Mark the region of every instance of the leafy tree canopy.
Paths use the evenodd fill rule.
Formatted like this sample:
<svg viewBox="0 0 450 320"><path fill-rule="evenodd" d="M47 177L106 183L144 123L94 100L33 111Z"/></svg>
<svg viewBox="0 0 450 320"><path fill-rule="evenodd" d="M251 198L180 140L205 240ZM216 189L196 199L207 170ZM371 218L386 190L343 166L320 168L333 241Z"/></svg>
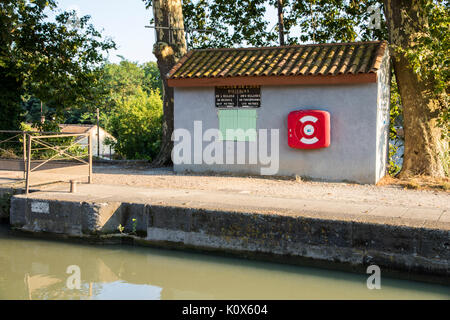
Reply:
<svg viewBox="0 0 450 320"><path fill-rule="evenodd" d="M31 95L55 108L60 112L65 108L82 103L93 102L100 96L94 89L99 77L99 68L104 61L103 53L116 47L111 39L103 39L100 33L89 23L90 17L86 16L78 18L74 12L64 12L56 15L54 20L50 20L47 13L55 10L57 3L53 0L3 0L0 4L0 79L2 87L8 90L1 90L0 103L6 110L10 110L15 119L11 122L2 124L3 129L17 126L19 97L24 93Z"/></svg>
<svg viewBox="0 0 450 320"><path fill-rule="evenodd" d="M273 45L278 43L278 28L277 21L271 21L267 19L269 13L274 11L277 5L277 0L262 0L252 1L230 0L183 0L184 21L189 38L189 48L220 47L228 47L248 45L253 46ZM361 1L349 0L283 0L284 22L285 39L287 44L294 44L310 42L316 43L334 41L350 41L386 38L386 27L383 19L380 23L380 28L367 28L373 12L372 8L380 8L376 0ZM194 29L206 30L214 30L216 33L189 31Z"/></svg>

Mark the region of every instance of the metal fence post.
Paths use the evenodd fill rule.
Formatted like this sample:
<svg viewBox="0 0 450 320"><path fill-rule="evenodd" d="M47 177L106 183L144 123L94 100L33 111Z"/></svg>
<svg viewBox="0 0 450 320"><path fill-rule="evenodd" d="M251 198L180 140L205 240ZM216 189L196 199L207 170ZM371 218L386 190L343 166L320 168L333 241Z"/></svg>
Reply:
<svg viewBox="0 0 450 320"><path fill-rule="evenodd" d="M25 192L27 196L29 193L30 178L31 164L31 153L32 137L30 134L27 143L28 141L28 148L27 153L28 153L27 157L26 176L26 183Z"/></svg>
<svg viewBox="0 0 450 320"><path fill-rule="evenodd" d="M89 166L89 174L88 183L91 184L93 179L92 178L92 138L89 132L88 137L88 148Z"/></svg>
<svg viewBox="0 0 450 320"><path fill-rule="evenodd" d="M27 144L26 133L23 133L23 163L24 167L23 171L24 179L26 175L27 157Z"/></svg>

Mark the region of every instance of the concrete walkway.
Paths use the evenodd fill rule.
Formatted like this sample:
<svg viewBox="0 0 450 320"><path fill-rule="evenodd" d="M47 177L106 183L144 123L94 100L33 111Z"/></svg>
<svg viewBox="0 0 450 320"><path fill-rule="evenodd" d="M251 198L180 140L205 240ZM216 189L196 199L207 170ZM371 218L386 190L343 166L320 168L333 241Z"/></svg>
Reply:
<svg viewBox="0 0 450 320"><path fill-rule="evenodd" d="M161 188L139 187L123 185L90 184L77 184L77 193L68 193L68 184L51 185L41 191L32 193L28 197L33 199L87 202L115 202L147 204L198 209L216 210L251 213L270 214L298 217L305 217L332 220L364 222L433 229L450 230L450 196L444 193L438 194L448 200L447 207L441 198L437 205L427 207L415 204L395 206L355 198L351 201L328 199L319 200L315 199L284 197L279 195L253 194L247 190L229 190L225 191L211 190L198 190L190 188ZM436 197L430 192L427 197Z"/></svg>
<svg viewBox="0 0 450 320"><path fill-rule="evenodd" d="M231 210L238 212L267 213L294 216L301 216L336 220L370 222L415 227L423 227L450 230L450 193L441 191L406 190L396 186L382 186L300 181L291 178L263 177L250 177L184 174L176 174L169 168L150 169L146 167L113 165L95 165L92 185L80 183L76 194L70 194L68 182L56 184L46 184L52 181L66 181L73 179L80 181L87 181L84 170L79 168L64 168L33 173L32 183L39 192L31 194L29 197L62 200L120 202L154 204L161 204L174 206L210 209ZM12 186L19 187L23 184L23 172L0 171L0 189L7 189Z"/></svg>

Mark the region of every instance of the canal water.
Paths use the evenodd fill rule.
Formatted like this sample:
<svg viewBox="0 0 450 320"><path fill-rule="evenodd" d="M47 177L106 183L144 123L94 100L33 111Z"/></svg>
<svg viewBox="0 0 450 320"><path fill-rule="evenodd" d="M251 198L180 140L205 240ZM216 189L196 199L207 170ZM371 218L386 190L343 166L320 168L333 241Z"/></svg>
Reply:
<svg viewBox="0 0 450 320"><path fill-rule="evenodd" d="M25 238L10 234L8 227L0 225L0 299L31 299L35 300L48 299L450 299L450 287L386 278L381 276L381 290L369 290L366 284L367 276L349 273L271 263L259 262L201 254L128 246L101 246Z"/></svg>

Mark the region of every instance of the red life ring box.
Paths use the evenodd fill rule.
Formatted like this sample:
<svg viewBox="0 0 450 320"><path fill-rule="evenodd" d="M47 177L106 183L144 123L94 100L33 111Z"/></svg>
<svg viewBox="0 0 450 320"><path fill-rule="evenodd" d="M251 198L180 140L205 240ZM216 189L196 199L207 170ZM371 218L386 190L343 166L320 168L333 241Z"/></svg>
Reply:
<svg viewBox="0 0 450 320"><path fill-rule="evenodd" d="M320 110L299 110L289 113L288 118L288 144L291 148L302 149L316 149L329 147L330 143L330 116L329 112Z"/></svg>

